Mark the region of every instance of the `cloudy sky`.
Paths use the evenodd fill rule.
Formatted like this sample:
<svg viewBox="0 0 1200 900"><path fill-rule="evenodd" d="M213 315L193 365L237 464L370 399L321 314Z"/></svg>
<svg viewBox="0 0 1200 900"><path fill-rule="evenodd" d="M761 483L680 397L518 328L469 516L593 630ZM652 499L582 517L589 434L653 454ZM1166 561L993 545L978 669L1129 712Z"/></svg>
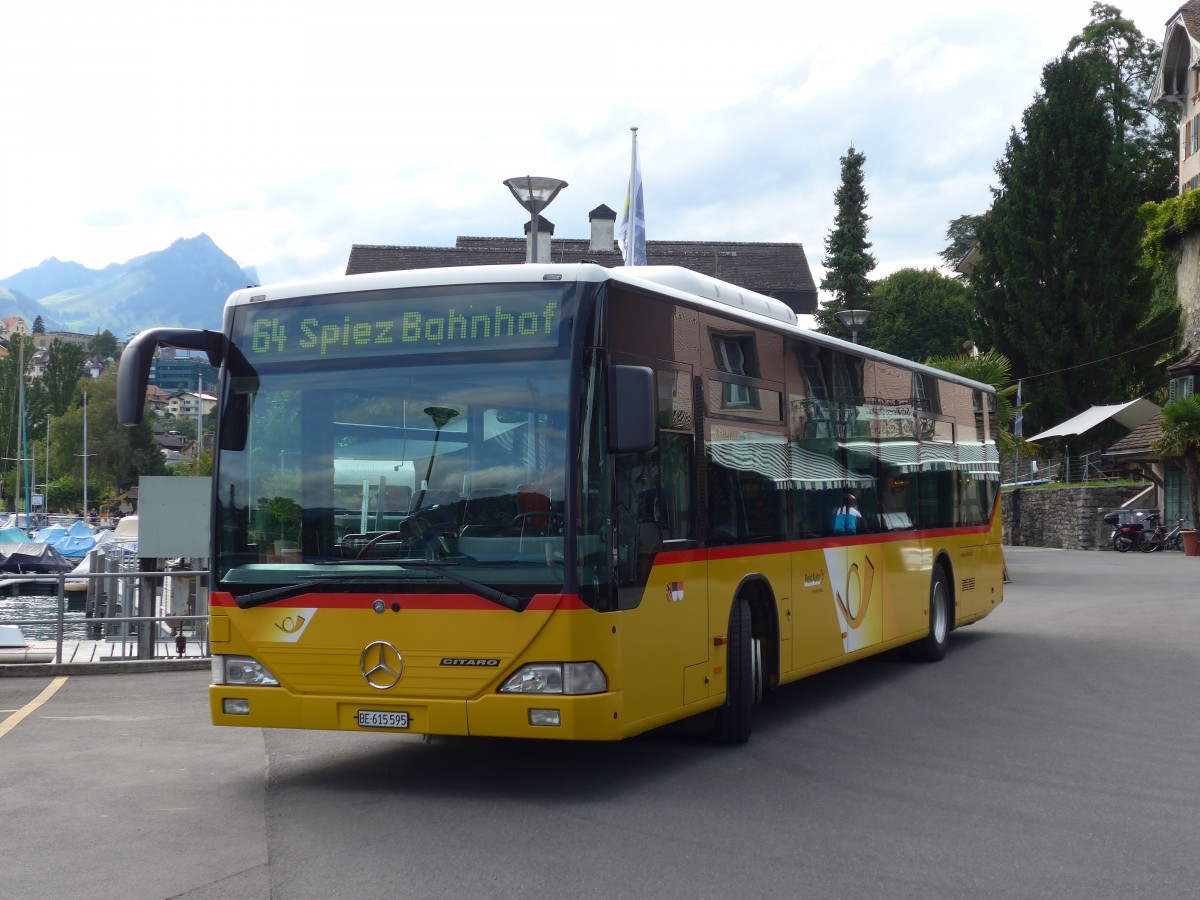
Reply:
<svg viewBox="0 0 1200 900"><path fill-rule="evenodd" d="M1038 89L1041 70L1088 21L1090 0L868 0L859 3L666 0L419 4L400 0L239 0L190 4L129 0L41 0L0 6L0 112L0 279L53 256L95 267L122 261L203 232L265 282L341 274L353 243L449 246L457 235L520 236L527 217L501 182L523 174L555 176L570 183L546 213L560 237L587 237L587 213L602 202L619 211L629 174L630 126L639 126L649 239L801 242L819 281L842 156L851 144L864 153L877 276L908 266L936 266L949 219L986 210L1003 143ZM1115 1L1146 35L1160 41L1176 2Z"/></svg>

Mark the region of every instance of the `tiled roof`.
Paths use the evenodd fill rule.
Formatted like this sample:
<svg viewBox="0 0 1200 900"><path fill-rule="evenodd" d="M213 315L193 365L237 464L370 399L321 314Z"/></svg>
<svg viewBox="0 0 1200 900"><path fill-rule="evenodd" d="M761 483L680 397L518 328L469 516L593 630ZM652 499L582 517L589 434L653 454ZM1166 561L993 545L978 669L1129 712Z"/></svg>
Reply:
<svg viewBox="0 0 1200 900"><path fill-rule="evenodd" d="M1186 28L1190 35L1196 38L1200 39L1200 0L1190 0L1190 2L1184 4L1179 8L1178 13Z"/></svg>
<svg viewBox="0 0 1200 900"><path fill-rule="evenodd" d="M651 241L647 242L648 264L681 266L782 300L798 312L814 313L817 303L817 289L802 246L798 243L694 241ZM353 244L345 274L406 270L420 268L524 263L527 243L523 238L460 237L454 247L427 247ZM609 268L624 264L618 250L591 250L589 239L551 239L551 261L555 263L593 262Z"/></svg>
<svg viewBox="0 0 1200 900"><path fill-rule="evenodd" d="M1200 372L1200 350L1197 350L1181 360L1167 367L1167 373L1173 376L1177 376ZM1200 4L1200 0L1196 1Z"/></svg>
<svg viewBox="0 0 1200 900"><path fill-rule="evenodd" d="M1132 431L1122 439L1116 442L1104 451L1104 456L1119 456L1133 458L1157 458L1157 453L1151 449L1151 443L1160 436L1161 432L1159 425L1161 415L1156 415Z"/></svg>

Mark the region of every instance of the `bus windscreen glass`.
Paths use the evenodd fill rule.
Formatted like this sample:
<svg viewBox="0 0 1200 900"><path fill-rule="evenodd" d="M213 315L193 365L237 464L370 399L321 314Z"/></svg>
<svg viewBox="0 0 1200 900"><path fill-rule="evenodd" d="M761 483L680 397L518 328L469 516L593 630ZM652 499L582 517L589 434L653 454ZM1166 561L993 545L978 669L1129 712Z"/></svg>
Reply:
<svg viewBox="0 0 1200 900"><path fill-rule="evenodd" d="M258 355L239 344L253 369L244 374L228 373L221 444L216 463L219 524L215 573L222 589L237 593L344 572L378 570L352 590L381 590L379 576L390 571L407 588L418 581L424 590L463 591L462 586L436 573L449 567L466 578L520 596L562 588L564 576L563 500L567 489L569 349L559 315L561 289L492 290L430 301L427 288L412 304L351 302L325 306L310 300L285 307L243 308L234 326L240 341L254 341L264 321L280 331L279 342ZM491 339L499 316L509 316L519 338L523 320L531 332L520 351L511 342L475 343L471 354L408 356L406 345L356 344L331 337L325 349L302 346L305 322L347 322L351 337L358 321L392 322L402 336L404 316L417 311L426 325L423 350L433 349L434 321L463 317L485 304L492 308ZM510 323L501 317L503 338Z"/></svg>

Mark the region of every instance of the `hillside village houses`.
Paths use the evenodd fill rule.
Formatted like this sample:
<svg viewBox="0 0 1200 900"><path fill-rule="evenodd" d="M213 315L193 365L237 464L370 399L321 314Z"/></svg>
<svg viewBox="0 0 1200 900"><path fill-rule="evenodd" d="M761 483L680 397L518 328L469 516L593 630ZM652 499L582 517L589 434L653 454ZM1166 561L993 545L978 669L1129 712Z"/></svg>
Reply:
<svg viewBox="0 0 1200 900"><path fill-rule="evenodd" d="M44 372L49 359L50 348L56 340L87 348L93 339L93 335L71 332L46 332L34 333L24 318L20 316L0 317L0 357L8 357L8 344L14 336L32 337L36 350L33 358L30 362L32 375L39 378ZM85 366L90 377L99 377L113 361L99 356L93 356L87 360Z"/></svg>
<svg viewBox="0 0 1200 900"><path fill-rule="evenodd" d="M33 335L34 345L39 349L46 349L56 340L87 347L93 339L93 335L71 332L45 332L33 334L30 326L23 317L17 316L0 318L0 343L7 344L14 335L27 336Z"/></svg>
<svg viewBox="0 0 1200 900"><path fill-rule="evenodd" d="M168 389L156 384L153 371L147 390L147 399L157 416L194 419L212 412L218 402L215 393L184 389L180 385L216 384L216 371L204 360L166 354L160 368L161 379L174 389ZM30 362L30 375L36 378L43 376L50 358L51 347L56 340L85 347L90 345L94 335L70 332L33 333L23 316L0 317L0 358L8 356L7 344L15 336L32 336L36 350ZM155 437L168 465L195 454L195 440L184 436L162 424L154 428ZM89 378L99 378L115 361L110 358L94 355L84 361L84 371Z"/></svg>

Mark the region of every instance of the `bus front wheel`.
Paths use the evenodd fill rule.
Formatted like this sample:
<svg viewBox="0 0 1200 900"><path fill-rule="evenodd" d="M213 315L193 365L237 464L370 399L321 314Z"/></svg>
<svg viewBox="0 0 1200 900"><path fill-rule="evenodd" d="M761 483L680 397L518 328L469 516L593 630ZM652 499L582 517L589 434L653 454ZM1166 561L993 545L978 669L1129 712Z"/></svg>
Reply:
<svg viewBox="0 0 1200 900"><path fill-rule="evenodd" d="M912 646L913 657L924 662L935 662L944 659L950 626L950 591L948 579L942 566L936 565L933 570L931 581L929 607L929 631L927 635Z"/></svg>
<svg viewBox="0 0 1200 900"><path fill-rule="evenodd" d="M751 731L751 717L757 691L761 691L761 649L757 667L755 663L755 643L752 633L752 618L749 604L744 597L737 597L731 611L727 647L726 676L727 695L725 703L718 711L713 730L714 737L721 743L740 744L748 741Z"/></svg>

